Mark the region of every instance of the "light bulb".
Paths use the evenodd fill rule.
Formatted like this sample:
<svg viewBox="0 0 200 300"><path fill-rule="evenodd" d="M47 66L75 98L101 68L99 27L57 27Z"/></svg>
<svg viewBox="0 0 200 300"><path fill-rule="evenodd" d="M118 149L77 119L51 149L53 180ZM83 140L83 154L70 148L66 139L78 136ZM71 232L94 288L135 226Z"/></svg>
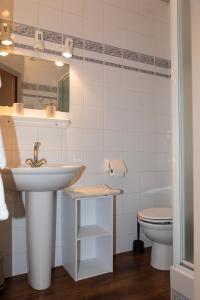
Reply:
<svg viewBox="0 0 200 300"><path fill-rule="evenodd" d="M3 51L1 51L0 49L0 56L6 57L5 56L9 55L10 54L6 51L1 50Z"/></svg>
<svg viewBox="0 0 200 300"><path fill-rule="evenodd" d="M56 66L60 67L64 66L64 63L60 61L55 61Z"/></svg>
<svg viewBox="0 0 200 300"><path fill-rule="evenodd" d="M71 58L72 57L72 53L66 51L61 54L66 58Z"/></svg>
<svg viewBox="0 0 200 300"><path fill-rule="evenodd" d="M2 39L1 43L6 46L8 46L12 45L12 41L7 39L3 40Z"/></svg>

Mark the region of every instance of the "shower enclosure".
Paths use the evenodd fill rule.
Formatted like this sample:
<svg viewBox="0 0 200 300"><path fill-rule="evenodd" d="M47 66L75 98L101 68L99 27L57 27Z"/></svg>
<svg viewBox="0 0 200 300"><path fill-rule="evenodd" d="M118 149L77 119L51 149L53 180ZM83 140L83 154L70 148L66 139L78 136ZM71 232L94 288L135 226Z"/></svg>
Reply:
<svg viewBox="0 0 200 300"><path fill-rule="evenodd" d="M190 0L178 0L178 79L178 96L179 118L179 165L180 193L179 197L180 213L180 264L193 269L194 246L193 217L193 142L192 97L192 67L191 44L191 23Z"/></svg>
<svg viewBox="0 0 200 300"><path fill-rule="evenodd" d="M171 72L172 76L172 104L173 126L173 204L174 212L173 235L173 241L174 261L170 271L171 279L171 283L172 299L193 299L194 293L194 241L195 237L194 232L194 182L196 179L194 171L195 166L194 161L194 112L193 89L193 46L192 9L192 3L198 0L174 0L170 1L171 23L171 44L172 68Z"/></svg>

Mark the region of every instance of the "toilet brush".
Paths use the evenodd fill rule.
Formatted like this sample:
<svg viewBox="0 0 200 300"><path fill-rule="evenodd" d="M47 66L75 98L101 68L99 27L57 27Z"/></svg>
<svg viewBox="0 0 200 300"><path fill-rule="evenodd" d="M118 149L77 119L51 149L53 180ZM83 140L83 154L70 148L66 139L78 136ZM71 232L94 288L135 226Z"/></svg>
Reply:
<svg viewBox="0 0 200 300"><path fill-rule="evenodd" d="M137 254L145 253L144 252L144 243L141 239L140 241L140 225L138 220L138 216L137 218L137 241L136 239L133 243L133 252Z"/></svg>

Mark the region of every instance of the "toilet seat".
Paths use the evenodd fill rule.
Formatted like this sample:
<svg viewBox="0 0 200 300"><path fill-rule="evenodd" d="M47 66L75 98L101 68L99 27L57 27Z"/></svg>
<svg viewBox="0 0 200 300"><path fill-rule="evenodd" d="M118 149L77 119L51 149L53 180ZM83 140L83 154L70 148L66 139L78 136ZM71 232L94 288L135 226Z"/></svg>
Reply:
<svg viewBox="0 0 200 300"><path fill-rule="evenodd" d="M160 207L162 208L150 208L142 210L138 212L138 219L144 222L151 224L159 224L163 225L172 224L173 222L172 208L164 207Z"/></svg>

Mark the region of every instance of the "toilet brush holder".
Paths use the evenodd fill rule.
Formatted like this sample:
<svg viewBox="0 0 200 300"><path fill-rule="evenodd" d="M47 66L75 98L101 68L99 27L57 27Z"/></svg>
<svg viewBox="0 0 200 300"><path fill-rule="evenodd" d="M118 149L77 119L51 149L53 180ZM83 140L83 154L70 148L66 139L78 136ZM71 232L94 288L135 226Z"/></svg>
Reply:
<svg viewBox="0 0 200 300"><path fill-rule="evenodd" d="M141 254L144 253L144 243L141 239L140 241L140 225L138 221L138 218L137 221L137 240L133 241L133 252L137 254Z"/></svg>

